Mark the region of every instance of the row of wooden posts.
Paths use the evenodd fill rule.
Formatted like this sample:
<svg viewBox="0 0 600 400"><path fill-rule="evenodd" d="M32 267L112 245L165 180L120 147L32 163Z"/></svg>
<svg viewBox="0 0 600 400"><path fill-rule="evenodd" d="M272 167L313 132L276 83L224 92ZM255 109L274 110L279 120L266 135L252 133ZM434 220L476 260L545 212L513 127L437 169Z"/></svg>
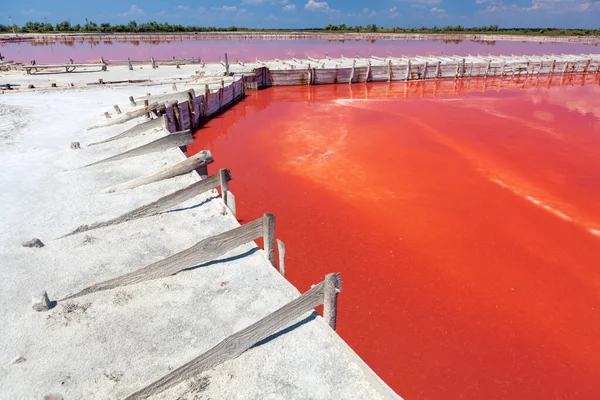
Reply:
<svg viewBox="0 0 600 400"><path fill-rule="evenodd" d="M161 378L130 395L125 399L146 399L239 355L278 332L319 305L324 305L324 319L332 329L336 329L337 309L337 297L342 288L340 273L333 273L294 300L246 328L227 337L212 348ZM117 117L88 129L120 124L138 118L146 119L135 126L103 141L90 144L94 146L127 137L137 136L163 125L168 134L152 142L92 163L81 168L92 168L108 162L123 161L132 157L184 146L193 142L191 130L176 131L201 118L206 118L236 101L235 88L243 85L243 80L236 80L229 87L233 92L229 98L223 84L214 97L209 92L197 97L192 94L186 101L180 101L181 93L176 91L169 95L144 97L144 106L124 114L118 104L114 107ZM266 255L271 265L277 268L275 247L279 247L279 271L285 276L285 246L275 235L275 215L265 213L263 217L212 237L204 239L187 249L164 259L133 271L101 282L94 283L59 300L60 303L94 293L131 285L174 275L214 260L241 246L262 238ZM160 214L187 200L220 187L221 197L232 214L236 214L235 198L228 186L232 176L228 169L221 169L216 173L111 220L82 225L64 236L69 236ZM206 167L213 161L212 154L205 150L178 163L108 188L106 193L129 189L199 170L208 173ZM48 311L52 306L45 292L41 297L34 300L35 311ZM156 110L161 118L147 119ZM130 98L131 105L137 107L139 99Z"/></svg>

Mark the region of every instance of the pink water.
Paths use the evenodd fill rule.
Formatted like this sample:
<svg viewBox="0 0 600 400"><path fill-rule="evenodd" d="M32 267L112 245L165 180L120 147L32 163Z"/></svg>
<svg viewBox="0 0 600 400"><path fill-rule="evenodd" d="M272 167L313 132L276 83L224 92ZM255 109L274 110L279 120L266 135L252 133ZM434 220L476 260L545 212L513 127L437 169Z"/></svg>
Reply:
<svg viewBox="0 0 600 400"><path fill-rule="evenodd" d="M277 236L287 244L286 277L303 292L329 272L341 272L345 286L339 301L338 332L389 385L408 400L489 399L535 400L540 399L598 400L600 391L600 269L600 78L599 74L508 79L449 80L269 88L254 93L198 131L190 152L209 148L216 159L211 169L230 167L234 178L230 185L237 198L238 217L245 223L268 211L277 215Z"/></svg>
<svg viewBox="0 0 600 400"><path fill-rule="evenodd" d="M454 54L458 55L479 54L505 55L516 54L565 54L598 53L598 45L554 43L520 42L484 42L462 41L458 42L432 41L393 41L389 40L373 41L360 40L354 41L296 40L189 40L186 41L134 41L130 42L114 41L79 41L67 43L22 43L0 44L0 52L6 59L25 63L35 59L38 63L68 62L70 58L78 62L98 60L101 56L109 60L148 60L152 57L160 59L201 57L204 61L216 61L227 52L231 60L253 61L257 59L324 57L326 53L333 57L343 54L347 57L353 57L358 54L364 57L393 55L401 56Z"/></svg>

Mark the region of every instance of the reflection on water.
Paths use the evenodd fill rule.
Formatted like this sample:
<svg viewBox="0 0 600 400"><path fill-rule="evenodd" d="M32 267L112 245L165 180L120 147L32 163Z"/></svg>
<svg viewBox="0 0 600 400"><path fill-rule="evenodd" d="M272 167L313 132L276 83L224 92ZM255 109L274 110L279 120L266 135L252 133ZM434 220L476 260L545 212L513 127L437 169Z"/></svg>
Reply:
<svg viewBox="0 0 600 400"><path fill-rule="evenodd" d="M597 312L600 306L600 179L600 76L596 74L534 77L405 82L277 88L256 92L198 132L192 150L211 149L216 161L213 168L230 167L235 175L230 187L237 197L239 217L248 222L268 211L278 215L278 236L287 244L287 277L303 291L329 271L341 271L345 288L340 298L339 333L398 393L408 399L531 399L536 398L595 399L600 381L600 321Z"/></svg>
<svg viewBox="0 0 600 400"><path fill-rule="evenodd" d="M168 41L153 40L143 41L114 41L94 39L55 43L31 42L0 44L0 52L8 59L21 62L28 62L34 59L40 63L67 62L71 58L77 61L95 61L103 57L108 60L148 60L152 57L161 59L201 57L204 61L215 62L227 52L231 59L237 58L243 61L253 61L257 58L262 59L284 59L313 57L322 59L326 54L337 56L341 53L348 57L353 57L358 54L364 57L375 56L385 57L389 54L400 56L455 54L463 55L480 53L497 55L524 54L558 54L565 53L576 54L597 52L597 45L570 43L504 42L474 41L434 40L384 40L380 41L364 40L331 41L323 40L190 40Z"/></svg>

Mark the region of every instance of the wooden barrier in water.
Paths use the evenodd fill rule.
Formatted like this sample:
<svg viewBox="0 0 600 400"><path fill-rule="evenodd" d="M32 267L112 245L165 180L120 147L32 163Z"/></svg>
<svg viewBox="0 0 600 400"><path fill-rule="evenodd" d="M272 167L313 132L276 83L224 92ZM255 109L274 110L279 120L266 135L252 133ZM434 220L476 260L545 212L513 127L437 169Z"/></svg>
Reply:
<svg viewBox="0 0 600 400"><path fill-rule="evenodd" d="M313 61L322 62L323 67L312 67L309 63L306 68L282 69L272 65L268 68L259 68L255 70L255 77L248 87L253 89L271 86L283 86L373 82L407 81L431 79L486 77L515 77L535 75L596 73L600 72L600 55L552 55L550 56L438 56L403 58L384 58L374 57L364 65L358 66L355 60L335 60L335 64L331 65L332 58Z"/></svg>
<svg viewBox="0 0 600 400"><path fill-rule="evenodd" d="M342 289L340 273L327 274L324 281L315 285L309 290L294 300L249 326L224 339L209 350L147 386L126 397L125 400L132 400L145 399L163 392L168 389L217 366L226 361L236 358L262 341L277 333L291 323L323 303L329 318L329 324L335 330L335 321L331 322L337 313L336 309L328 309L328 307L337 307L331 300L331 290L336 294Z"/></svg>

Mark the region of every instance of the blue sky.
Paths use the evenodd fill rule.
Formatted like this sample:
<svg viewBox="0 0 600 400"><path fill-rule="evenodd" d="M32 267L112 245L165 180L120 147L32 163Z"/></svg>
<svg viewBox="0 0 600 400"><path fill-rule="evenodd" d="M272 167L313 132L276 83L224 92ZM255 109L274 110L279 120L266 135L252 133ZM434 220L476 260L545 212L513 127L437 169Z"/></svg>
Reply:
<svg viewBox="0 0 600 400"><path fill-rule="evenodd" d="M4 0L0 12L0 23L9 25L9 14L17 25L32 20L55 22L68 19L73 23L85 23L85 17L97 22L125 23L133 19L139 22L155 20L163 22L200 25L227 26L231 25L266 28L283 27L287 28L320 27L330 24L365 25L373 23L387 27L404 26L462 25L467 26L496 24L503 27L555 27L600 28L600 0L373 0L369 1L347 0L190 0L138 0L68 1L30 0L21 2Z"/></svg>

